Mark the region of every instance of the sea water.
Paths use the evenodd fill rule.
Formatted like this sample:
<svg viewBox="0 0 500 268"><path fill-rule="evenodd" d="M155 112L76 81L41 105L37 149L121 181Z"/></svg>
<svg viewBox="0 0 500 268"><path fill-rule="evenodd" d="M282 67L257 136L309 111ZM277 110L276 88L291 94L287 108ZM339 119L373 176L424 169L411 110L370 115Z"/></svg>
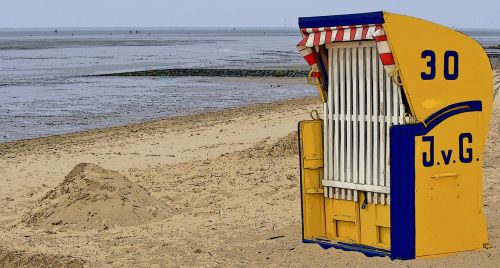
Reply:
<svg viewBox="0 0 500 268"><path fill-rule="evenodd" d="M0 142L81 131L96 128L114 126L160 118L197 113L252 104L276 101L316 94L315 89L305 83L305 79L259 78L147 77L97 77L91 75L130 71L169 68L304 69L308 67L296 49L301 34L294 28L77 28L45 29L0 29ZM462 30L470 34L485 46L500 44L500 31L484 30ZM493 48L488 53L497 53Z"/></svg>

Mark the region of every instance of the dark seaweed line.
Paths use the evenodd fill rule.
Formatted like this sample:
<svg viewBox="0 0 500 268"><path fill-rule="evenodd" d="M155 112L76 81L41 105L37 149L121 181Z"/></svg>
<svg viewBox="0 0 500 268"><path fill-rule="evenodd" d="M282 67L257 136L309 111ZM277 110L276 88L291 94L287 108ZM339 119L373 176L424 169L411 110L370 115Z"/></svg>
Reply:
<svg viewBox="0 0 500 268"><path fill-rule="evenodd" d="M114 73L95 75L96 76L194 76L217 77L306 77L308 72L303 70L259 70L237 69L199 69L191 68L189 69L167 69L153 70L139 71Z"/></svg>

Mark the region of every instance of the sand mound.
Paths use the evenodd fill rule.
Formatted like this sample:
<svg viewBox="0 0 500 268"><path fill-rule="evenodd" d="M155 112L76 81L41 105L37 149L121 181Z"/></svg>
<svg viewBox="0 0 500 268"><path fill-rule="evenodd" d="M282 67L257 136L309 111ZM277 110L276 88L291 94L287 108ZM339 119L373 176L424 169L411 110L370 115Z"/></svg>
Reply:
<svg viewBox="0 0 500 268"><path fill-rule="evenodd" d="M27 226L48 229L56 227L79 230L98 229L107 229L116 225L123 226L128 226L140 224L163 218L169 215L171 211L166 205L153 197L142 187L130 181L118 172L105 169L94 164L80 163L66 176L63 182L54 189L50 191L27 213L21 219L21 223Z"/></svg>
<svg viewBox="0 0 500 268"><path fill-rule="evenodd" d="M296 131L294 131L286 136L278 140L278 141L271 145L268 151L272 156L282 156L286 157L299 155L298 154L298 139L297 135L298 135Z"/></svg>
<svg viewBox="0 0 500 268"><path fill-rule="evenodd" d="M278 158L283 157L298 156L298 142L297 131L291 133L286 136L281 138L275 142L270 144L265 141L259 142L254 146L246 150L237 153L245 156L254 157L269 157Z"/></svg>

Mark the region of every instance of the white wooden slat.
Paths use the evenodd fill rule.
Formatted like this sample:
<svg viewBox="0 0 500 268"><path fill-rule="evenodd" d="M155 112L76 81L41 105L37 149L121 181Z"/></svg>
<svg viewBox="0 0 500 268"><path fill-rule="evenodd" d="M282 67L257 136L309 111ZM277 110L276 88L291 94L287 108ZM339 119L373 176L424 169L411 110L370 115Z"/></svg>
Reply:
<svg viewBox="0 0 500 268"><path fill-rule="evenodd" d="M343 188L356 189L360 191L375 191L379 193L390 193L390 188L385 186L377 186L361 184L357 184L348 182L336 181L326 180L322 180L322 184L327 186L334 187Z"/></svg>
<svg viewBox="0 0 500 268"><path fill-rule="evenodd" d="M365 98L366 94L365 85L365 55L366 49L362 47L363 48L358 48L359 55L358 58L359 87L359 114L358 118L359 122L359 167L358 173L359 177L359 183L364 184L366 183L365 170L365 139L366 135L365 128Z"/></svg>
<svg viewBox="0 0 500 268"><path fill-rule="evenodd" d="M383 182L382 186L387 186L388 172L388 160L389 154L388 150L389 142L388 136L390 127L392 123L392 114L391 110L392 104L392 98L391 79L384 70L383 74L385 85L385 90L384 88L385 94L384 98L385 106L384 110L385 125L384 123L385 132L383 138L385 140L384 155L384 159L381 160L381 164L384 170L382 181ZM382 198L383 204L386 204L388 194L382 194ZM384 68L380 61L380 65L382 69Z"/></svg>
<svg viewBox="0 0 500 268"><path fill-rule="evenodd" d="M387 108L386 110L386 97L387 89L385 85L385 75L383 66L378 56L377 57L377 61L379 80L379 109L380 107L379 116L379 144L379 161L378 166L379 170L378 175L379 185L385 186L385 153L386 145L385 147L386 129L386 124L385 126ZM383 205L385 202L385 196L380 194L380 203Z"/></svg>
<svg viewBox="0 0 500 268"><path fill-rule="evenodd" d="M335 123L334 127L334 137L333 148L334 154L333 161L334 159L333 172L333 180L339 180L339 170L340 166L339 163L340 149L339 128L340 124L339 117L339 95L340 91L339 87L340 79L341 79L339 69L340 55L339 54L340 49L336 48L338 49L334 49L334 72L336 79L334 79L333 86L334 97L332 102L334 107L334 119ZM338 199L339 195L339 189L335 187L334 192L335 199Z"/></svg>
<svg viewBox="0 0 500 268"><path fill-rule="evenodd" d="M340 83L340 112L339 114L341 119L340 122L340 151L339 149L340 155L340 171L339 169L340 177L340 181L345 181L345 176L346 146L345 127L346 123L345 118L346 111L345 113L346 106L345 91L345 48L341 48L339 53L340 63L339 73ZM346 195L346 191L342 187L341 192L341 199L345 199Z"/></svg>
<svg viewBox="0 0 500 268"><path fill-rule="evenodd" d="M329 179L328 170L328 164L329 160L328 147L329 139L324 138L323 141L323 177L324 181ZM328 106L328 102L323 104L323 137L329 137L328 129L329 119ZM324 186L323 193L324 193L324 197L329 197L328 195L329 187ZM327 101L328 99L329 91L328 93L327 91Z"/></svg>
<svg viewBox="0 0 500 268"><path fill-rule="evenodd" d="M404 118L404 108L400 88L394 84L383 68L374 44L351 42L343 44L330 44L326 47L330 50L329 89L327 112L328 117L327 128L328 141L326 146L329 153L325 158L328 165L324 181L331 181L323 184L328 190L328 196L338 199L357 200L359 188L366 193L368 203L385 204L390 202L390 172L389 151L390 147L389 130L392 125L401 124L409 120Z"/></svg>
<svg viewBox="0 0 500 268"><path fill-rule="evenodd" d="M366 174L366 180L367 178L366 184L373 185L372 170L372 163L373 159L372 154L372 81L374 81L373 77L371 61L372 57L371 55L372 49L370 48L365 51L367 52L366 57L366 67L365 71L366 83L366 99L367 97L366 106L366 115L367 120L366 127L366 157L365 155L366 162L366 166L365 170Z"/></svg>
<svg viewBox="0 0 500 268"><path fill-rule="evenodd" d="M359 139L358 134L358 103L359 99L358 92L358 70L357 66L358 58L358 48L352 48L352 83L353 81L352 90L353 101L352 104L352 121L353 125L352 142L352 182L358 183L358 156L359 158L358 149L358 143ZM354 190L354 201L358 201L358 194L357 190Z"/></svg>
<svg viewBox="0 0 500 268"><path fill-rule="evenodd" d="M326 180L332 180L333 172L333 150L332 152L333 144L332 134L333 132L333 119L332 115L333 105L333 96L332 92L333 84L333 77L336 76L333 69L332 64L334 61L333 51L329 51L328 56L328 61L330 66L328 66L328 78L329 76L328 83L327 107L328 115L328 135L325 142L327 145L328 153L327 151L328 157L328 166L326 167L328 176ZM332 187L328 187L328 191L327 194L329 198L333 198L333 191Z"/></svg>
<svg viewBox="0 0 500 268"><path fill-rule="evenodd" d="M327 162L327 166L325 167L327 175L326 179L331 181L333 174L333 166L332 159L333 155L332 146L332 119L333 121L332 112L333 105L332 98L333 100L332 88L332 84L334 79L333 68L333 51L329 49L328 54L328 78L329 76L328 82L327 103L326 108L327 106L327 113L328 117L325 120L328 122L327 127L327 136L324 136L324 141L327 145L327 156L328 154ZM325 194L328 198L333 198L333 191L332 187L327 187L327 190Z"/></svg>
<svg viewBox="0 0 500 268"><path fill-rule="evenodd" d="M379 169L378 164L379 154L378 150L380 145L378 137L379 131L379 97L380 75L378 63L378 56L376 52L376 48L371 48L372 78L372 115L373 124L372 129L372 153L371 157L372 161L372 185L379 185ZM378 194L373 194L373 202L378 205Z"/></svg>
<svg viewBox="0 0 500 268"><path fill-rule="evenodd" d="M327 131L328 135L324 137L325 141L324 141L327 145L327 151L328 159L326 168L328 176L326 179L331 181L332 171L332 149L331 145L332 141L331 137L332 133L332 118L331 114L332 106L332 81L334 80L333 75L333 60L332 52L331 49L328 53L328 78L329 76L328 82L327 101L327 105L328 117L324 120L328 120ZM331 194L332 188L327 186L327 191L326 195L330 198L334 198Z"/></svg>
<svg viewBox="0 0 500 268"><path fill-rule="evenodd" d="M334 142L332 138L334 125L333 118L334 95L333 91L333 84L336 79L337 74L336 71L336 63L335 63L337 56L335 48L329 55L329 61L330 65L329 72L328 100L328 109L329 117L328 122L329 120L328 131L329 135L327 136L328 140L328 156L329 154L328 163L328 179L333 181L334 171L333 173L334 167L334 162L333 142ZM333 199L333 191L332 187L329 187L328 192L329 197Z"/></svg>
<svg viewBox="0 0 500 268"><path fill-rule="evenodd" d="M397 124L397 101L396 88L391 78L387 77L386 82L388 90L387 98L388 102L387 109L387 114L389 118L388 122L386 125L386 157L385 162L386 166L385 181L385 186L390 186L390 130L391 126Z"/></svg>
<svg viewBox="0 0 500 268"><path fill-rule="evenodd" d="M372 167L371 167L373 159L372 158L372 95L372 81L374 80L372 70L371 60L372 48L367 48L366 53L365 63L366 65L365 69L366 95L366 125L365 134L366 140L365 163L366 164L365 168L366 184L373 185L372 174ZM368 203L372 203L372 192L367 192L367 197Z"/></svg>
<svg viewBox="0 0 500 268"><path fill-rule="evenodd" d="M346 70L345 68L346 75L346 110L345 114L346 128L346 163L345 182L352 182L352 169L351 165L352 157L352 146L351 131L352 123L351 119L352 109L352 89L351 84L352 75L351 71L352 69L351 52L352 48L346 48ZM347 193L347 200L352 200L352 191L348 190Z"/></svg>

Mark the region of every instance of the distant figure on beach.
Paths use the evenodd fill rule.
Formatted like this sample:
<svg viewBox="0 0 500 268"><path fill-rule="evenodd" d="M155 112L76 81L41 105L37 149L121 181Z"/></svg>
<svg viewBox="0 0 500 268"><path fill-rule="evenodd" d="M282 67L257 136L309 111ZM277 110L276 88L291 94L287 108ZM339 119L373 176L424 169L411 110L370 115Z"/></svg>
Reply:
<svg viewBox="0 0 500 268"><path fill-rule="evenodd" d="M58 32L58 30L56 28L54 32L57 34Z"/></svg>

